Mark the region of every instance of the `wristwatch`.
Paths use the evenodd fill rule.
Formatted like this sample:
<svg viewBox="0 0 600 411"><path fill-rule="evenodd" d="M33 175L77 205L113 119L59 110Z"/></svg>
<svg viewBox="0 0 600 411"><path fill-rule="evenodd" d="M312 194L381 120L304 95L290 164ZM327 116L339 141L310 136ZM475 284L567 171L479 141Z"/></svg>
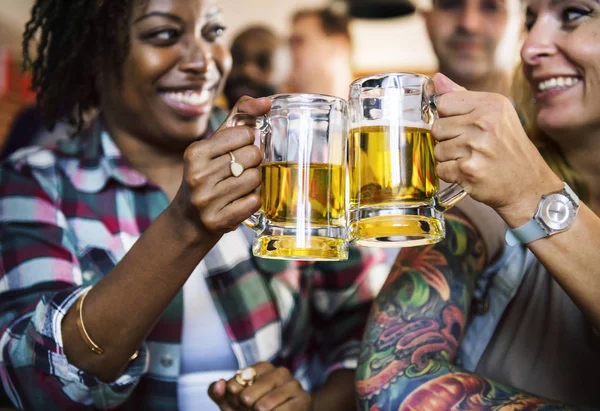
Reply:
<svg viewBox="0 0 600 411"><path fill-rule="evenodd" d="M526 244L547 236L549 236L566 231L572 226L579 209L579 198L566 182L564 188L556 192L552 192L542 196L538 204L533 218L523 225L514 229L508 229L505 238L507 244L511 246L521 243Z"/></svg>

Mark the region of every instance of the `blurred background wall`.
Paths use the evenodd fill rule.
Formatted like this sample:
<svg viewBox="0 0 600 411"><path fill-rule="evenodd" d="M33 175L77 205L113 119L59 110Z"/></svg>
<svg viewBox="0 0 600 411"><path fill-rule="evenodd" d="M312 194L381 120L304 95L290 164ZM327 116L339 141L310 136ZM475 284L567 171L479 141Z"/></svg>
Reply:
<svg viewBox="0 0 600 411"><path fill-rule="evenodd" d="M381 20L355 20L352 25L352 31L355 43L354 52L354 68L357 76L374 72L400 70L430 73L435 71L436 63L422 20L417 13L410 16ZM27 90L27 76L23 77L20 72L21 37L24 25L28 18L33 0L0 0L0 134L4 134L15 112L34 97ZM247 25L261 23L269 26L282 36L286 36L289 25L289 19L294 10L300 7L310 7L329 5L329 0L220 0L220 4L224 12L227 24L226 39L229 42L233 36Z"/></svg>

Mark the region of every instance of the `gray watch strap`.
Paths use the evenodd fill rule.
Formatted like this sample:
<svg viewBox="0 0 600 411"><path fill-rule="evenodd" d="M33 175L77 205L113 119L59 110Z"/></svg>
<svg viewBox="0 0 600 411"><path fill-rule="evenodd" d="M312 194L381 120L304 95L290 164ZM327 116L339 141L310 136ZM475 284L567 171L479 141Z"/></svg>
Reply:
<svg viewBox="0 0 600 411"><path fill-rule="evenodd" d="M517 228L513 229L508 229L506 233L505 240L509 246L513 246L519 243L526 244L549 235L540 225L535 219L531 219L525 224Z"/></svg>
<svg viewBox="0 0 600 411"><path fill-rule="evenodd" d="M575 193L567 183L564 183L564 188L568 195L573 201L576 205L578 208L580 201L580 200L576 193Z"/></svg>
<svg viewBox="0 0 600 411"><path fill-rule="evenodd" d="M508 229L505 236L505 241L509 246L513 246L519 243L526 244L547 236L551 234L534 218L531 218L526 224L514 229ZM567 183L564 183L564 193L575 203L575 214L579 206L580 201L577 195L570 187Z"/></svg>

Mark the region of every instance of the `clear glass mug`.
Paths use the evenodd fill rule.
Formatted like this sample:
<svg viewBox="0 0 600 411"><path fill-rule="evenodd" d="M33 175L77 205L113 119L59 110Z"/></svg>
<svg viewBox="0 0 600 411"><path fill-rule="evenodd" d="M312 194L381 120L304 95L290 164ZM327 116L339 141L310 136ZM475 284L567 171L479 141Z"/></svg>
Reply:
<svg viewBox="0 0 600 411"><path fill-rule="evenodd" d="M443 239L445 235L443 212L458 203L466 194L459 185L452 185L442 191L435 170L436 163L433 152L435 141L431 133L431 127L437 115L434 102L435 90L433 83L428 77L411 73L385 73L357 79L350 87L349 114L349 176L350 180L349 197L349 242L360 246L391 247L415 246L434 243Z"/></svg>
<svg viewBox="0 0 600 411"><path fill-rule="evenodd" d="M344 260L348 258L348 247L346 239L347 211L347 171L346 148L348 132L347 123L347 102L340 98L315 94L281 94L270 97L272 104L270 113L259 119L256 127L261 135L261 148L265 155L261 165L262 181L260 188L262 208L244 223L256 233L253 243L253 255L265 258L305 260ZM237 123L245 115L237 114L234 119Z"/></svg>

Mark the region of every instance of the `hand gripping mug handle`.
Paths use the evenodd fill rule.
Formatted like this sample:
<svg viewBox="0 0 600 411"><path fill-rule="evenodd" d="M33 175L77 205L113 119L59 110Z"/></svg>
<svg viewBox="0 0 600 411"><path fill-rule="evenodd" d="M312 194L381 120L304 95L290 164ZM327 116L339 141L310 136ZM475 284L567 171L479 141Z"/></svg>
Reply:
<svg viewBox="0 0 600 411"><path fill-rule="evenodd" d="M260 140L261 150L265 150L266 139L271 135L271 122L268 115L257 117L237 111L237 105L226 119L225 127L248 126L253 128L260 133ZM264 215L260 210L246 219L243 224L259 234L266 228L266 223Z"/></svg>
<svg viewBox="0 0 600 411"><path fill-rule="evenodd" d="M467 193L459 184L452 184L434 195L434 206L436 210L442 213L457 205L460 201L466 197ZM428 97L428 106L434 119L438 119L439 115L437 109L437 99L441 96L435 93L435 88L433 82L430 80L426 86L425 92Z"/></svg>

